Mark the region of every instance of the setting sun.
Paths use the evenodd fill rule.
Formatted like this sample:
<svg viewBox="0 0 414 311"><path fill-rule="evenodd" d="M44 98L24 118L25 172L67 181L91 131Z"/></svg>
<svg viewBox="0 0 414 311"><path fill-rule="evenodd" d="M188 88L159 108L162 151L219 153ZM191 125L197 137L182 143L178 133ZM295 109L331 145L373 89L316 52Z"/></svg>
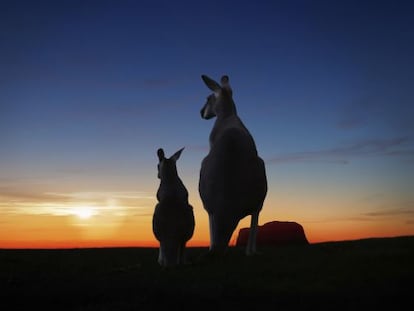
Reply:
<svg viewBox="0 0 414 311"><path fill-rule="evenodd" d="M88 206L78 206L80 207L75 207L73 210L73 214L80 218L81 219L88 219L95 214L92 208Z"/></svg>

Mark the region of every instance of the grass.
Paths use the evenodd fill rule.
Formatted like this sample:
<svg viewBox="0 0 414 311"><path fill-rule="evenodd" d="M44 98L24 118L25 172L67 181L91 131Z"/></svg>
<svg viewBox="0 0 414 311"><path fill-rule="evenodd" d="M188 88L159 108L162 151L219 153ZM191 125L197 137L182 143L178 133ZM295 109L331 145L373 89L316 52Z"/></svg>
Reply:
<svg viewBox="0 0 414 311"><path fill-rule="evenodd" d="M163 307L185 309L204 309L208 306L220 310L271 308L281 310L357 310L389 307L395 309L412 302L414 274L414 236L403 237L370 239L312 244L307 246L268 248L261 249L262 255L245 257L242 249L230 248L224 257L201 261L196 260L207 252L207 248L188 248L187 253L193 264L173 269L161 269L156 262L158 250L153 248L116 248L49 250L0 250L0 300L2 306L8 305L5 310L49 309L60 310L153 310Z"/></svg>

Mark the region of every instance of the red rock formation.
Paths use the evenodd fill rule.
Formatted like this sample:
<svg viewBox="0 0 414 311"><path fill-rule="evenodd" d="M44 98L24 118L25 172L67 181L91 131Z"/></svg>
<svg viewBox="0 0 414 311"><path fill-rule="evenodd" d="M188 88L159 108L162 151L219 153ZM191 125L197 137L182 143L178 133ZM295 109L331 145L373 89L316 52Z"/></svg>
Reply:
<svg viewBox="0 0 414 311"><path fill-rule="evenodd" d="M270 246L293 245L304 245L309 244L304 231L303 227L299 224L295 222L282 221L272 221L258 227L257 242L257 246ZM247 243L250 228L244 228L240 229L236 244L236 246L245 246Z"/></svg>

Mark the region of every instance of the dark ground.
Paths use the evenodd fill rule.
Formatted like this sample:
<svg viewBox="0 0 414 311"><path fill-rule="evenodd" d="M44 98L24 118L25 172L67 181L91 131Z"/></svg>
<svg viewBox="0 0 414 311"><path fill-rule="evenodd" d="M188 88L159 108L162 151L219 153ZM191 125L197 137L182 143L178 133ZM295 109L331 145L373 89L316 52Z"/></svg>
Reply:
<svg viewBox="0 0 414 311"><path fill-rule="evenodd" d="M223 258L199 261L200 256L207 252L207 248L188 248L187 253L193 264L173 269L161 269L156 262L158 249L150 248L117 248L50 250L0 250L0 310L153 310L165 307L175 310L205 310L209 308L216 310L298 310L371 310L375 308L403 310L405 305L412 306L414 299L414 236L404 237L373 239L312 244L307 246L268 248L261 249L262 254L252 257L246 257L241 249L231 247Z"/></svg>

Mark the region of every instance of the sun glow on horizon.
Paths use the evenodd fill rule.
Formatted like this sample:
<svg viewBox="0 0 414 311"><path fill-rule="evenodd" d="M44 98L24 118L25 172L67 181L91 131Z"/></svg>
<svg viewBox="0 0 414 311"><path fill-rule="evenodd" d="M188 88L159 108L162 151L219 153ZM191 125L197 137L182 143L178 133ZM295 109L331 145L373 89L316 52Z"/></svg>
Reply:
<svg viewBox="0 0 414 311"><path fill-rule="evenodd" d="M90 218L95 215L96 215L93 208L89 206L76 206L78 207L74 207L72 211L73 215L77 216L78 218L83 219L85 220Z"/></svg>

